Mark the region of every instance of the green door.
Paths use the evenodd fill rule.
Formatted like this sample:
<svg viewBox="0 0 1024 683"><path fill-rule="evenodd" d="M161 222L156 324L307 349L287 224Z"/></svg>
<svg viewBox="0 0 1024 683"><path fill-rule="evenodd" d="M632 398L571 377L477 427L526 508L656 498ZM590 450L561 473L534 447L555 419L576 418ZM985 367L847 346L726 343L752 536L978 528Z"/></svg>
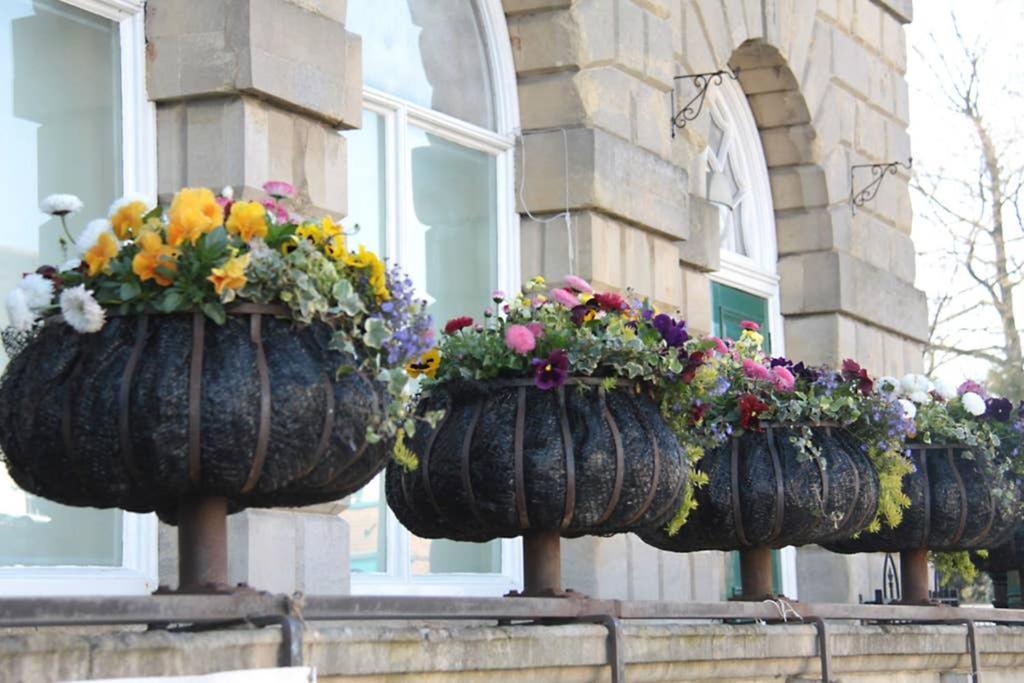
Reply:
<svg viewBox="0 0 1024 683"><path fill-rule="evenodd" d="M761 297L712 281L712 313L713 335L725 338L737 339L741 332L740 322L747 320L758 323L765 340L765 351L771 352L771 341L768 322L768 301ZM729 555L727 575L727 598L741 594L741 582L739 552L733 552ZM782 588L779 551L772 551L772 569L773 589L776 594L782 594Z"/></svg>

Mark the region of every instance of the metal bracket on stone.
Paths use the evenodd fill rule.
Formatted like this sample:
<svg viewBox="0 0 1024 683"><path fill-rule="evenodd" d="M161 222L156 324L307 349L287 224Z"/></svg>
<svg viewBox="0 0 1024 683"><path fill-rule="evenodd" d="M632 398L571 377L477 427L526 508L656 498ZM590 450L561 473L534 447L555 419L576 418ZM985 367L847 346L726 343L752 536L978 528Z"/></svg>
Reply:
<svg viewBox="0 0 1024 683"><path fill-rule="evenodd" d="M850 170L850 200L851 212L854 216L858 206L862 207L868 202L875 198L886 175L897 175L900 166L909 171L912 167L913 159L908 157L907 162L895 161L884 163L851 165ZM862 169L870 169L873 179L859 191L854 188L856 171Z"/></svg>
<svg viewBox="0 0 1024 683"><path fill-rule="evenodd" d="M688 122L696 120L702 111L708 90L711 85L722 85L724 77L728 76L734 80L738 80L739 68L733 69L727 67L714 72L678 75L673 77L673 81L686 80L691 80L697 92L681 109L677 109L675 89L675 82L670 94L672 115L671 122L671 134L674 139L677 130L685 128Z"/></svg>

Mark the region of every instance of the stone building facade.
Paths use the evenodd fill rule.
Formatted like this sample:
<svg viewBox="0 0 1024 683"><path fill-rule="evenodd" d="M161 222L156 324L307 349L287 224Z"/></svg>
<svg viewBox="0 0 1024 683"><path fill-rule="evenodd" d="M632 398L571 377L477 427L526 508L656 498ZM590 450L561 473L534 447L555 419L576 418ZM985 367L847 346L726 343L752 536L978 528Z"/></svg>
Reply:
<svg viewBox="0 0 1024 683"><path fill-rule="evenodd" d="M876 198L852 211L850 166L909 158L905 25L913 18L908 0L146 0L41 0L46 6L95 18L114 39L122 144L123 189L157 193L165 199L182 186L232 186L237 196L258 196L264 180L287 179L298 187L297 211L342 216L363 240L405 265L435 304L436 317L486 305L466 292L514 287L537 272L555 280L572 270L603 288L630 289L685 317L693 330L728 332L737 311L758 311L771 334L773 351L814 363L836 364L850 356L882 375L918 370L927 326L925 297L915 287L908 175L902 171L884 181ZM232 575L239 581L278 591L499 595L521 583L520 548L514 541L471 546L414 540L386 512L377 487L338 504L303 510L250 511L231 517ZM725 599L729 594L731 560L721 552L672 556L624 536L563 541L565 585L605 599ZM805 599L853 601L881 583L877 562L808 549L780 554L782 589ZM153 590L157 579L173 584L174 538L154 522L126 515L112 522L126 549L112 565L139 580L96 585L95 592ZM696 91L686 76L728 68L739 71L711 84L700 115L678 128L672 119ZM24 591L67 592L66 579L26 578L12 569L11 580Z"/></svg>

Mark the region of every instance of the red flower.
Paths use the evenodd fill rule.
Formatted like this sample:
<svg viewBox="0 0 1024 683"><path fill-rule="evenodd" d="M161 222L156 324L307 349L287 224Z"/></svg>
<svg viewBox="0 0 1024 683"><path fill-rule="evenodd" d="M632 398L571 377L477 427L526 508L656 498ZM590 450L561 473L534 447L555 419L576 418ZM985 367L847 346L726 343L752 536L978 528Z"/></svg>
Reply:
<svg viewBox="0 0 1024 683"><path fill-rule="evenodd" d="M474 321L471 317L465 316L457 317L450 320L446 323L444 330L445 333L450 335L464 328L472 326Z"/></svg>
<svg viewBox="0 0 1024 683"><path fill-rule="evenodd" d="M741 396L738 401L741 417L740 422L742 429L760 431L758 423L760 414L769 409L769 405L759 399L756 395L747 393Z"/></svg>
<svg viewBox="0 0 1024 683"><path fill-rule="evenodd" d="M595 294L592 300L602 309L608 311L621 311L627 308L626 302L622 296L617 293L612 292Z"/></svg>
<svg viewBox="0 0 1024 683"><path fill-rule="evenodd" d="M693 407L690 416L690 424L699 425L702 421L710 405L701 403Z"/></svg>
<svg viewBox="0 0 1024 683"><path fill-rule="evenodd" d="M851 359L845 359L842 364L842 376L844 380L857 383L858 390L864 395L870 395L873 390L874 383L865 369Z"/></svg>
<svg viewBox="0 0 1024 683"><path fill-rule="evenodd" d="M695 376L696 371L704 364L705 353L701 351L695 351L686 358L686 363L680 377L684 384L688 384L692 382Z"/></svg>

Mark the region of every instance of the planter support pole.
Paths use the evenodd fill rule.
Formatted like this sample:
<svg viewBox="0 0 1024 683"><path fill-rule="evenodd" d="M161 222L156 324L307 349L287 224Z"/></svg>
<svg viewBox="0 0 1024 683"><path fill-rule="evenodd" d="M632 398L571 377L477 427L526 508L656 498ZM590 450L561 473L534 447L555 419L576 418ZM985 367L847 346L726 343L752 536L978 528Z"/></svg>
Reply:
<svg viewBox="0 0 1024 683"><path fill-rule="evenodd" d="M560 534L556 529L547 531L527 532L523 537L524 569L524 596L558 596L564 594L561 587Z"/></svg>
<svg viewBox="0 0 1024 683"><path fill-rule="evenodd" d="M205 496L182 498L178 508L179 593L209 592L228 589L227 552L227 501L225 497Z"/></svg>
<svg viewBox="0 0 1024 683"><path fill-rule="evenodd" d="M742 594L736 599L743 600L761 600L772 597L774 593L772 574L772 550L768 547L760 546L746 549L740 551L740 567L742 587Z"/></svg>
<svg viewBox="0 0 1024 683"><path fill-rule="evenodd" d="M1007 572L1003 571L997 572L989 572L992 581L994 597L993 602L993 606L997 608L1009 608L1008 591L1008 581Z"/></svg>
<svg viewBox="0 0 1024 683"><path fill-rule="evenodd" d="M919 548L900 552L901 604L930 604L929 589L929 578L927 549Z"/></svg>

